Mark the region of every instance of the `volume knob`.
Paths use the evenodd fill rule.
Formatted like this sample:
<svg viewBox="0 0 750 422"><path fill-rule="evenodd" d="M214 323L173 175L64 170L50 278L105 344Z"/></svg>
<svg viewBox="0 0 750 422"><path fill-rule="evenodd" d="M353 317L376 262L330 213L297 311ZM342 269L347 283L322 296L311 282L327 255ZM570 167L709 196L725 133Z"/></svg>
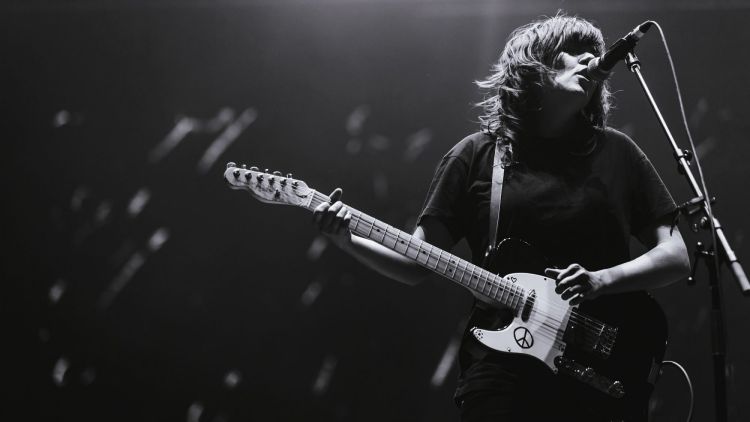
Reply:
<svg viewBox="0 0 750 422"><path fill-rule="evenodd" d="M581 376L585 379L590 379L594 376L594 372L593 368L589 367L587 367L582 371Z"/></svg>
<svg viewBox="0 0 750 422"><path fill-rule="evenodd" d="M624 388L621 382L619 381L614 381L610 386L608 390L609 393L618 398L622 397L625 393Z"/></svg>

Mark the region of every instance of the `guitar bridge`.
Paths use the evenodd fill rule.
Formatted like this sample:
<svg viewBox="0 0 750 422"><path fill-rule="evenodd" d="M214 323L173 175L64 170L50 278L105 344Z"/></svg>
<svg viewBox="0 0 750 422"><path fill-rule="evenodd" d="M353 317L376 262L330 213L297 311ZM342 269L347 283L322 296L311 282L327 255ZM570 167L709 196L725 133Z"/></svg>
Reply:
<svg viewBox="0 0 750 422"><path fill-rule="evenodd" d="M603 325L599 331L593 346L592 350L606 360L610 355L616 339L618 330L617 328L607 325Z"/></svg>
<svg viewBox="0 0 750 422"><path fill-rule="evenodd" d="M625 390L623 384L617 380L613 381L606 377L596 373L593 368L587 367L580 364L571 359L559 356L554 360L559 372L572 377L592 387L597 390L615 398L622 398L625 394Z"/></svg>
<svg viewBox="0 0 750 422"><path fill-rule="evenodd" d="M592 353L603 359L608 359L614 347L617 336L618 329L602 322L591 319L581 321L581 320L571 318L565 333L565 340L570 344L576 345L580 350Z"/></svg>

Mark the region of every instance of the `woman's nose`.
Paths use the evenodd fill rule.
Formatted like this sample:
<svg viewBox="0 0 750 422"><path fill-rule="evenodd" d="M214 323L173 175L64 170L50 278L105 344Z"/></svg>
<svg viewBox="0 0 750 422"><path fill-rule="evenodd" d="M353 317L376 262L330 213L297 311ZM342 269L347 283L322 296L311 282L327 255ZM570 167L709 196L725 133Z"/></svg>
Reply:
<svg viewBox="0 0 750 422"><path fill-rule="evenodd" d="M584 53L578 56L578 62L582 64L586 64L594 58L596 57L591 53L587 52L588 53Z"/></svg>

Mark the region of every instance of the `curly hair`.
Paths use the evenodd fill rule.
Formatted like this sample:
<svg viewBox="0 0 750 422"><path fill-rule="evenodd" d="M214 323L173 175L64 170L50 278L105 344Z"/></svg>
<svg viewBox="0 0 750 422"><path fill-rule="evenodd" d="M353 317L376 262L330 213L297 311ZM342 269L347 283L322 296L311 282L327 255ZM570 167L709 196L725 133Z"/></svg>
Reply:
<svg viewBox="0 0 750 422"><path fill-rule="evenodd" d="M559 53L572 46L581 46L589 49L598 56L604 53L605 45L601 30L587 20L559 13L554 16L529 23L514 30L511 34L498 60L491 68L492 72L486 79L474 82L486 92L484 100L476 104L484 112L480 117L481 130L504 144L506 148L506 162L513 162L513 148L524 135L526 119L538 108L532 90L535 86L540 87L549 82L555 73L552 65ZM597 85L591 100L582 111L585 121L596 127L604 128L610 107L610 92L606 81Z"/></svg>

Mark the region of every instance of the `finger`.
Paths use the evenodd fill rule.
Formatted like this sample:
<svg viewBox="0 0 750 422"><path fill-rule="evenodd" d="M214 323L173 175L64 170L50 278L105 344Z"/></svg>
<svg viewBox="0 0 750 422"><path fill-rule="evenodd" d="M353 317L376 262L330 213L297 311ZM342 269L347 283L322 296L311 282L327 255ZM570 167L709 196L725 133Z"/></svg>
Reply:
<svg viewBox="0 0 750 422"><path fill-rule="evenodd" d="M544 275L553 279L556 280L558 275L563 271L562 269L552 268L548 268L544 270Z"/></svg>
<svg viewBox="0 0 750 422"><path fill-rule="evenodd" d="M342 207L337 213L335 217L334 223L335 227L334 228L334 233L338 234L343 229L349 224L343 218L347 215L347 211L346 207Z"/></svg>
<svg viewBox="0 0 750 422"><path fill-rule="evenodd" d="M321 222L320 224L323 231L330 232L335 229L335 224L333 223L335 219L336 214L336 210L332 210L332 206L330 206L322 216Z"/></svg>
<svg viewBox="0 0 750 422"><path fill-rule="evenodd" d="M556 279L558 283L567 277L573 276L575 274L579 271L583 269L582 268L579 264L574 263L559 272Z"/></svg>
<svg viewBox="0 0 750 422"><path fill-rule="evenodd" d="M340 201L337 201L327 209L325 214L323 217L323 224L327 231L335 232L341 222L338 215L341 210L345 208L344 204ZM341 213L341 217L345 216Z"/></svg>
<svg viewBox="0 0 750 422"><path fill-rule="evenodd" d="M340 223L337 218L337 215L344 206L342 202L337 201L327 209L323 218L323 225L325 230L331 232L335 232L337 229Z"/></svg>
<svg viewBox="0 0 750 422"><path fill-rule="evenodd" d="M589 290L587 284L577 284L569 288L562 292L561 297L563 300L567 300L573 297L584 293Z"/></svg>
<svg viewBox="0 0 750 422"><path fill-rule="evenodd" d="M342 194L342 189L338 188L331 193L330 198L329 197L330 202L324 202L319 205L313 212L313 221L322 228L325 224L325 216L326 212L332 205L334 203L338 201Z"/></svg>
<svg viewBox="0 0 750 422"><path fill-rule="evenodd" d="M590 298L586 295L579 293L570 300L569 305L573 306L577 305Z"/></svg>
<svg viewBox="0 0 750 422"><path fill-rule="evenodd" d="M328 210L328 212L333 214L334 216L343 206L344 208L344 204L342 202L338 201L337 201L333 203Z"/></svg>
<svg viewBox="0 0 750 422"><path fill-rule="evenodd" d="M555 289L555 293L561 294L570 288L576 285L583 284L585 283L585 274L579 273L567 277L560 281L557 285Z"/></svg>
<svg viewBox="0 0 750 422"><path fill-rule="evenodd" d="M352 216L351 213L347 211L342 220L342 224L337 232L337 234L341 232L342 231L349 230L349 227Z"/></svg>
<svg viewBox="0 0 750 422"><path fill-rule="evenodd" d="M584 270L579 270L579 271L558 281L555 290L555 292L559 294L563 292L574 285L586 283L586 274Z"/></svg>
<svg viewBox="0 0 750 422"><path fill-rule="evenodd" d="M322 213L326 211L331 205L331 204L327 202L323 202L314 209L313 213Z"/></svg>
<svg viewBox="0 0 750 422"><path fill-rule="evenodd" d="M343 194L343 192L341 188L336 188L329 196L331 204L332 203L333 203L340 200L340 199Z"/></svg>
<svg viewBox="0 0 750 422"><path fill-rule="evenodd" d="M330 204L328 203L322 203L318 207L317 206L313 212L313 223L316 225L321 226L322 219L326 212L330 206Z"/></svg>

